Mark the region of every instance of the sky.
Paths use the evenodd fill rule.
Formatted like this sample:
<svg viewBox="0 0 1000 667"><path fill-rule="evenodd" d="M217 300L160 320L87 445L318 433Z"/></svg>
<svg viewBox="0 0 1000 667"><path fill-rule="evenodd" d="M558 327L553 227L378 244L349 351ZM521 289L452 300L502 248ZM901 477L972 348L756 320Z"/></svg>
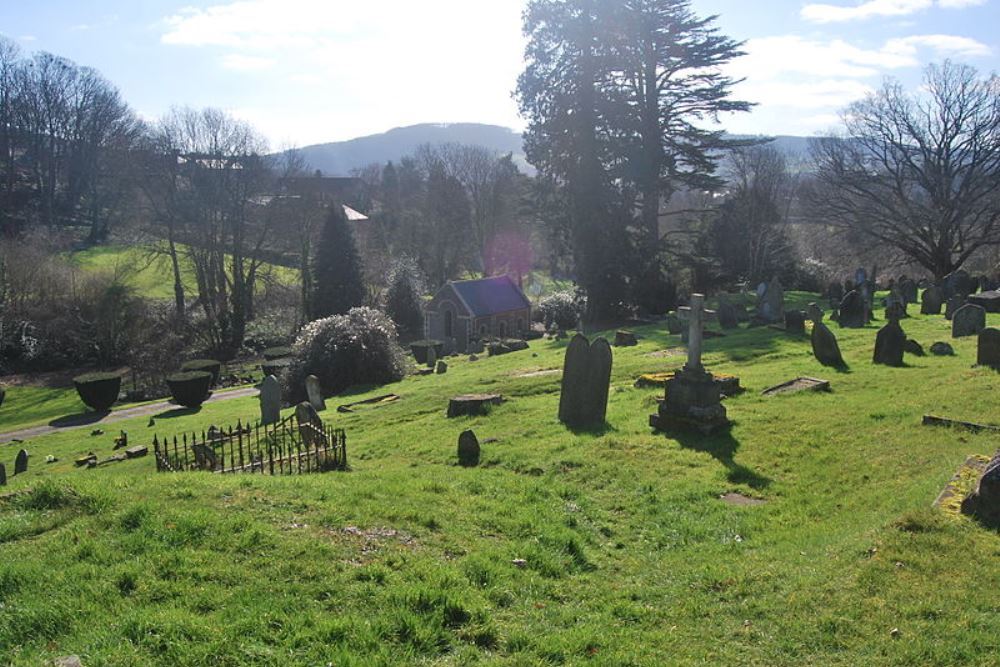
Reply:
<svg viewBox="0 0 1000 667"><path fill-rule="evenodd" d="M525 0L87 0L0 0L0 33L16 41L25 52L48 51L100 70L144 118L155 119L174 106L219 107L255 125L275 148L343 140L418 123L483 122L524 129L511 93L524 63L521 15ZM985 74L1000 69L1000 0L692 0L693 10L701 16L718 15L717 24L726 35L743 42L746 55L730 63L730 74L746 80L735 88L736 96L758 104L751 113L722 117L722 127L734 133L813 135L837 126L839 110L878 87L887 75L917 89L924 66L947 58L973 65Z"/></svg>

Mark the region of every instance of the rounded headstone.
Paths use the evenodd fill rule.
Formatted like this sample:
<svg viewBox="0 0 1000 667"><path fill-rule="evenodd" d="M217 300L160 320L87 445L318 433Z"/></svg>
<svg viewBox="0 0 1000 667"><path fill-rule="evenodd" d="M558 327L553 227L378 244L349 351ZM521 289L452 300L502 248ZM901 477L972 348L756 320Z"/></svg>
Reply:
<svg viewBox="0 0 1000 667"><path fill-rule="evenodd" d="M986 327L986 312L982 307L972 304L967 304L956 310L952 319L952 338L976 335Z"/></svg>
<svg viewBox="0 0 1000 667"><path fill-rule="evenodd" d="M471 430L466 430L459 435L457 452L459 464L465 467L473 467L478 465L480 458L480 445L475 433Z"/></svg>
<svg viewBox="0 0 1000 667"><path fill-rule="evenodd" d="M840 305L838 322L841 327L850 328L863 328L867 323L867 306L864 297L860 291L856 290L852 290L845 295Z"/></svg>
<svg viewBox="0 0 1000 667"><path fill-rule="evenodd" d="M937 315L941 313L944 298L942 288L933 285L926 288L923 293L921 301L921 314L928 315Z"/></svg>
<svg viewBox="0 0 1000 667"><path fill-rule="evenodd" d="M25 473L28 468L28 462L29 454L25 449L21 449L16 456L14 466L14 475Z"/></svg>
<svg viewBox="0 0 1000 667"><path fill-rule="evenodd" d="M938 356L953 356L955 353L953 347L949 344L945 342L936 342L931 345L930 350L931 354Z"/></svg>
<svg viewBox="0 0 1000 667"><path fill-rule="evenodd" d="M902 329L896 321L892 321L879 330L876 336L875 348L873 358L873 363L897 367L902 366L906 337Z"/></svg>

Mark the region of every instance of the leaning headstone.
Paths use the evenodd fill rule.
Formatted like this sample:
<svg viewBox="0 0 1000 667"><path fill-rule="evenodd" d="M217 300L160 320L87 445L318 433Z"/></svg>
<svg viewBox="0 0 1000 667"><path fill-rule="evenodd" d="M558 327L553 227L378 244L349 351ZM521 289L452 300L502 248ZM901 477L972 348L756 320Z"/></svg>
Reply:
<svg viewBox="0 0 1000 667"><path fill-rule="evenodd" d="M784 290L778 277L774 277L769 283L764 284L763 294L759 292L756 315L759 320L768 323L778 323L784 321Z"/></svg>
<svg viewBox="0 0 1000 667"><path fill-rule="evenodd" d="M436 347L432 346L427 349L427 359L426 364L428 368L435 368L437 360L437 356Z"/></svg>
<svg viewBox="0 0 1000 667"><path fill-rule="evenodd" d="M901 279L899 286L900 291L907 304L913 303L917 303L918 299L918 290L917 283L911 279L905 277Z"/></svg>
<svg viewBox="0 0 1000 667"><path fill-rule="evenodd" d="M973 513L979 517L993 523L1000 521L1000 452L998 452L987 464L975 490L970 494L962 504L962 511Z"/></svg>
<svg viewBox="0 0 1000 667"><path fill-rule="evenodd" d="M922 345L917 341L913 339L907 339L904 346L904 351L909 354L916 356L924 356L925 354Z"/></svg>
<svg viewBox="0 0 1000 667"><path fill-rule="evenodd" d="M996 369L1000 369L1000 330L991 327L986 328L979 332L978 337L977 360L977 365L989 366Z"/></svg>
<svg viewBox="0 0 1000 667"><path fill-rule="evenodd" d="M612 353L610 345L604 338L598 338L590 344L583 334L576 334L567 348L564 363L559 410L559 420L572 428L589 428L602 426L605 422L612 364Z"/></svg>
<svg viewBox="0 0 1000 667"><path fill-rule="evenodd" d="M435 368L435 374L445 374L448 369L448 364L443 360L439 360Z"/></svg>
<svg viewBox="0 0 1000 667"><path fill-rule="evenodd" d="M806 316L804 312L800 310L785 311L785 329L787 333L802 335L805 333L805 320Z"/></svg>
<svg viewBox="0 0 1000 667"><path fill-rule="evenodd" d="M296 405L295 411L296 421L299 426L306 424L318 427L322 427L322 421L317 412L310 402L304 401Z"/></svg>
<svg viewBox="0 0 1000 667"><path fill-rule="evenodd" d="M967 300L967 295L955 294L948 298L945 307L945 318L948 320L952 320L956 311L966 304Z"/></svg>
<svg viewBox="0 0 1000 667"><path fill-rule="evenodd" d="M931 345L930 350L931 354L938 356L954 356L955 352L950 344L943 342L936 342Z"/></svg>
<svg viewBox="0 0 1000 667"><path fill-rule="evenodd" d="M888 323L878 331L876 338L873 363L897 367L903 366L903 359L906 342L906 336L899 324L897 314L892 312L892 317Z"/></svg>
<svg viewBox="0 0 1000 667"><path fill-rule="evenodd" d="M0 486L3 486L7 484L6 468L4 464L0 462Z"/></svg>
<svg viewBox="0 0 1000 667"><path fill-rule="evenodd" d="M480 444L476 436L472 430L466 430L459 435L457 452L459 464L464 467L473 467L479 465L481 451Z"/></svg>
<svg viewBox="0 0 1000 667"><path fill-rule="evenodd" d="M863 328L867 323L867 306L864 296L857 290L852 290L846 294L840 305L838 324L842 327L851 328Z"/></svg>
<svg viewBox="0 0 1000 667"><path fill-rule="evenodd" d="M29 454L25 449L21 449L16 456L14 466L14 475L21 474L27 472Z"/></svg>
<svg viewBox="0 0 1000 667"><path fill-rule="evenodd" d="M971 304L966 304L956 311L952 320L952 338L976 335L986 327L986 315L985 311L982 307Z"/></svg>
<svg viewBox="0 0 1000 667"><path fill-rule="evenodd" d="M836 337L830 329L820 321L814 321L810 339L813 353L817 360L823 365L833 367L844 367L845 365Z"/></svg>
<svg viewBox="0 0 1000 667"><path fill-rule="evenodd" d="M322 411L326 409L325 401L322 394L320 381L316 375L308 375L305 381L307 397L314 410L318 411Z"/></svg>
<svg viewBox="0 0 1000 667"><path fill-rule="evenodd" d="M923 291L921 303L921 314L928 315L940 315L943 302L943 292L940 287L933 285Z"/></svg>
<svg viewBox="0 0 1000 667"><path fill-rule="evenodd" d="M280 421L281 397L281 387L276 377L272 375L268 375L263 381L261 385L259 398L261 413L261 425L267 425Z"/></svg>

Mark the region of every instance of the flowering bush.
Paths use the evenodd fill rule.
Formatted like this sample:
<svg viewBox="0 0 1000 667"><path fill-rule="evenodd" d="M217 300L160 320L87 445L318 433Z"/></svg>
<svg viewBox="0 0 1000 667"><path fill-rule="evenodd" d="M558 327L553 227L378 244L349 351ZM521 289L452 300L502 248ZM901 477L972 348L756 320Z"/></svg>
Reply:
<svg viewBox="0 0 1000 667"><path fill-rule="evenodd" d="M366 307L356 307L342 315L336 315L311 322L304 327L293 345L291 361L284 374L285 394L290 403L296 403L306 398L305 379L310 374L318 376L324 393L335 394L353 385L366 384L383 384L400 380L404 376L405 354L398 344L396 329L391 319L380 311Z"/></svg>
<svg viewBox="0 0 1000 667"><path fill-rule="evenodd" d="M554 325L560 329L570 329L575 328L586 307L586 299L578 292L566 290L564 291L556 292L542 299L538 306L538 311L542 314L546 329Z"/></svg>

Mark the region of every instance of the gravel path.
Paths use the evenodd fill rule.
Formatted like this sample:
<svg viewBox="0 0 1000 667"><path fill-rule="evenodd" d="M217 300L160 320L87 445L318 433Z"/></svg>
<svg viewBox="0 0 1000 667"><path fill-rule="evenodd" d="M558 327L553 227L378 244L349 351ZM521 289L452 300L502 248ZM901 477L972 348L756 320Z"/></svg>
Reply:
<svg viewBox="0 0 1000 667"><path fill-rule="evenodd" d="M25 428L0 434L0 445L14 440L24 440L53 433L88 427L97 428L104 425L136 417L157 414L166 410L178 409L177 404L167 401L116 410L99 417L96 413L77 415L78 419L66 418L54 420L48 424ZM247 387L228 391L216 392L208 399L207 403L257 395L259 390L255 387ZM61 421L65 424L52 425Z"/></svg>

